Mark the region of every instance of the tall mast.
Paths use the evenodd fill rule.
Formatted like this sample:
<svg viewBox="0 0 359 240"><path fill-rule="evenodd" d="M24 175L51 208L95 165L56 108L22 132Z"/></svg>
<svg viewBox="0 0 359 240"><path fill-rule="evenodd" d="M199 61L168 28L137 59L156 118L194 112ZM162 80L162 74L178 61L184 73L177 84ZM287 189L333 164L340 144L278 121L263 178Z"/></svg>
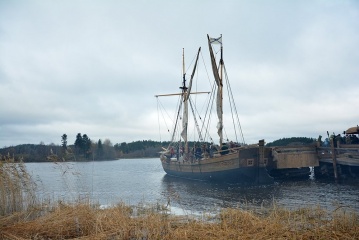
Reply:
<svg viewBox="0 0 359 240"><path fill-rule="evenodd" d="M223 78L223 68L224 64L223 59L223 49L222 38L222 34L221 34L220 38L221 40L220 42L221 46L221 50L220 48L221 54L221 56L219 64L220 64L220 71L221 69L220 74L220 78L223 86L223 80L222 82Z"/></svg>
<svg viewBox="0 0 359 240"><path fill-rule="evenodd" d="M201 48L199 48L194 66L192 72L188 86L187 88L186 83L185 63L184 58L184 48L183 50L182 61L183 61L182 65L183 69L183 77L182 86L180 87L181 91L180 93L167 94L155 95L155 97L172 96L178 95L181 96L182 100L177 113L177 117L174 126L174 130L172 135L171 142L173 141L176 133L176 130L178 123L180 112L182 108L182 104L183 102L182 123L182 128L181 136L184 141L185 151L188 155L188 142L187 138L188 118L188 103L190 94L202 94L206 93L208 94L211 92L191 92L192 84L195 73L197 66L198 61Z"/></svg>
<svg viewBox="0 0 359 240"><path fill-rule="evenodd" d="M182 59L182 63L183 67L182 65L183 69L182 67L183 79L183 86L179 88L183 89L182 90L184 94L186 88L185 83L186 85L185 81L186 83L185 74L185 64L184 53L184 49L183 47Z"/></svg>
<svg viewBox="0 0 359 240"><path fill-rule="evenodd" d="M182 125L183 129L181 133L181 135L184 141L184 152L187 153L189 152L188 149L187 129L188 125L188 106L189 96L191 93L191 89L193 80L197 65L201 48L199 48L194 66L192 72L189 83L188 88L186 85L185 72L183 75L183 83L182 87L180 87L182 90L182 98L184 106L183 111ZM184 62L184 58L183 61ZM184 67L184 63L183 64Z"/></svg>
<svg viewBox="0 0 359 240"><path fill-rule="evenodd" d="M183 72L182 71L183 74L183 79L185 76L185 64L184 53L184 49L183 47L182 60L183 70L182 68Z"/></svg>
<svg viewBox="0 0 359 240"><path fill-rule="evenodd" d="M182 91L183 99L184 99L186 91L187 91L186 83L185 74L186 76L185 70L185 66L184 53L184 49L183 47L182 60L182 64L183 70L182 68L183 74L183 79L182 86L179 88L183 90Z"/></svg>
<svg viewBox="0 0 359 240"><path fill-rule="evenodd" d="M183 59L182 58L183 65L183 82L182 87L179 88L182 89L182 101L184 102L184 106L182 120L182 130L181 135L184 141L184 152L185 154L188 153L188 144L187 135L188 117L188 102L186 101L187 97L187 91L185 75L186 75L185 70L184 47L183 50L183 55L182 53Z"/></svg>
<svg viewBox="0 0 359 240"><path fill-rule="evenodd" d="M220 37L221 41L220 40L221 48L221 56L219 64L220 64L220 87L220 103L221 115L222 115L220 119L221 119L221 123L222 127L221 131L224 129L223 128L223 68L224 64L223 59L223 52L222 37L222 33ZM223 133L221 132L220 137L220 145L222 148L223 142Z"/></svg>

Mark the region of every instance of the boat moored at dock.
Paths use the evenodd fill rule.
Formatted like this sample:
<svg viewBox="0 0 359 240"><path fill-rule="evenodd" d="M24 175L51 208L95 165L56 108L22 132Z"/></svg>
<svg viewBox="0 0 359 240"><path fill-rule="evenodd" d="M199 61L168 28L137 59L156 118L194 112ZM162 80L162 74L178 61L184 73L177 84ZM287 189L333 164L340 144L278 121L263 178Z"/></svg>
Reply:
<svg viewBox="0 0 359 240"><path fill-rule="evenodd" d="M215 181L245 184L269 184L274 182L273 178L269 176L266 167L271 154L269 148L264 147L264 140L260 140L258 144L250 145L245 144L234 101L223 59L223 54L222 35L218 38L211 38L207 35L208 44L214 81L210 85L210 91L206 92L199 92L193 91L193 84L201 48L198 51L190 79L188 85L187 82L183 53L183 77L180 93L156 95L157 99L164 96L179 96L179 103L175 112L177 116L172 121L174 124L172 130L168 130L171 135L170 145L163 147L160 157L163 168L168 175L197 180L202 180ZM230 130L236 137L241 136L242 142L225 140L223 89L227 89L231 110L234 130ZM207 109L202 116L199 112L198 101L192 97L207 92L208 96L204 109ZM217 65L214 51L212 45L219 45L220 58ZM219 140L216 144L211 136L214 131L218 134ZM213 118L217 119L217 125L213 125ZM216 127L216 131L210 130ZM238 123L234 123L236 119Z"/></svg>

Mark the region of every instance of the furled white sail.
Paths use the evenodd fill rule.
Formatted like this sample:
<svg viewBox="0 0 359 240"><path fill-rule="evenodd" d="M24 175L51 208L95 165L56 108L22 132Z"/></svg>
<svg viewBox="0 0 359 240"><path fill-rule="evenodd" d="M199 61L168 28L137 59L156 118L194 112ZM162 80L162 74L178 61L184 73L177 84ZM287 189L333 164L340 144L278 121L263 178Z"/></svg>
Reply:
<svg viewBox="0 0 359 240"><path fill-rule="evenodd" d="M223 114L222 97L223 87L222 80L220 77L215 59L211 44L212 44L211 39L207 34L208 39L208 43L210 52L212 69L217 86L217 99L216 103L217 107L217 112L218 120L217 127L218 131L217 132L220 138L220 142L222 145L223 135ZM220 36L221 41L222 43L222 40Z"/></svg>
<svg viewBox="0 0 359 240"><path fill-rule="evenodd" d="M187 135L188 119L188 103L187 98L186 100L188 94L186 93L184 93L182 98L184 102L183 114L182 123L182 129L181 136L185 143L186 141L187 143Z"/></svg>

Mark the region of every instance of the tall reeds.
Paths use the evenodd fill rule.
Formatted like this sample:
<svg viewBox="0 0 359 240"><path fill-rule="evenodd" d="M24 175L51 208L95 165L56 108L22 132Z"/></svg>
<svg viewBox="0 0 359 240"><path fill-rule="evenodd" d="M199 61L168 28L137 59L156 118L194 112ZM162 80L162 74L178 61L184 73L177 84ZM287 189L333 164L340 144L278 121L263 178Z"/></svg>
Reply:
<svg viewBox="0 0 359 240"><path fill-rule="evenodd" d="M27 171L24 164L21 161L15 162L14 158L8 156L0 156L0 216L5 216L17 212L22 212L36 205L36 185Z"/></svg>

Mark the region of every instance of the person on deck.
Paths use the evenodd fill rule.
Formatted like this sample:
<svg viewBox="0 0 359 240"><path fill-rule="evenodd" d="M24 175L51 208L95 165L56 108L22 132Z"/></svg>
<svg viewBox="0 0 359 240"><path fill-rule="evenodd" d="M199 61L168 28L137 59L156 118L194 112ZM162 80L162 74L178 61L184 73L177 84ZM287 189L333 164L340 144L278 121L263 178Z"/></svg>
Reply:
<svg viewBox="0 0 359 240"><path fill-rule="evenodd" d="M195 158L198 160L202 158L202 150L200 146L197 146L195 152Z"/></svg>
<svg viewBox="0 0 359 240"><path fill-rule="evenodd" d="M221 155L225 155L229 153L228 147L226 143L223 143L222 147L221 148Z"/></svg>
<svg viewBox="0 0 359 240"><path fill-rule="evenodd" d="M214 146L212 142L209 147L209 153L211 159L214 155Z"/></svg>
<svg viewBox="0 0 359 240"><path fill-rule="evenodd" d="M174 151L173 147L172 146L170 150L171 158L173 157L175 152Z"/></svg>

